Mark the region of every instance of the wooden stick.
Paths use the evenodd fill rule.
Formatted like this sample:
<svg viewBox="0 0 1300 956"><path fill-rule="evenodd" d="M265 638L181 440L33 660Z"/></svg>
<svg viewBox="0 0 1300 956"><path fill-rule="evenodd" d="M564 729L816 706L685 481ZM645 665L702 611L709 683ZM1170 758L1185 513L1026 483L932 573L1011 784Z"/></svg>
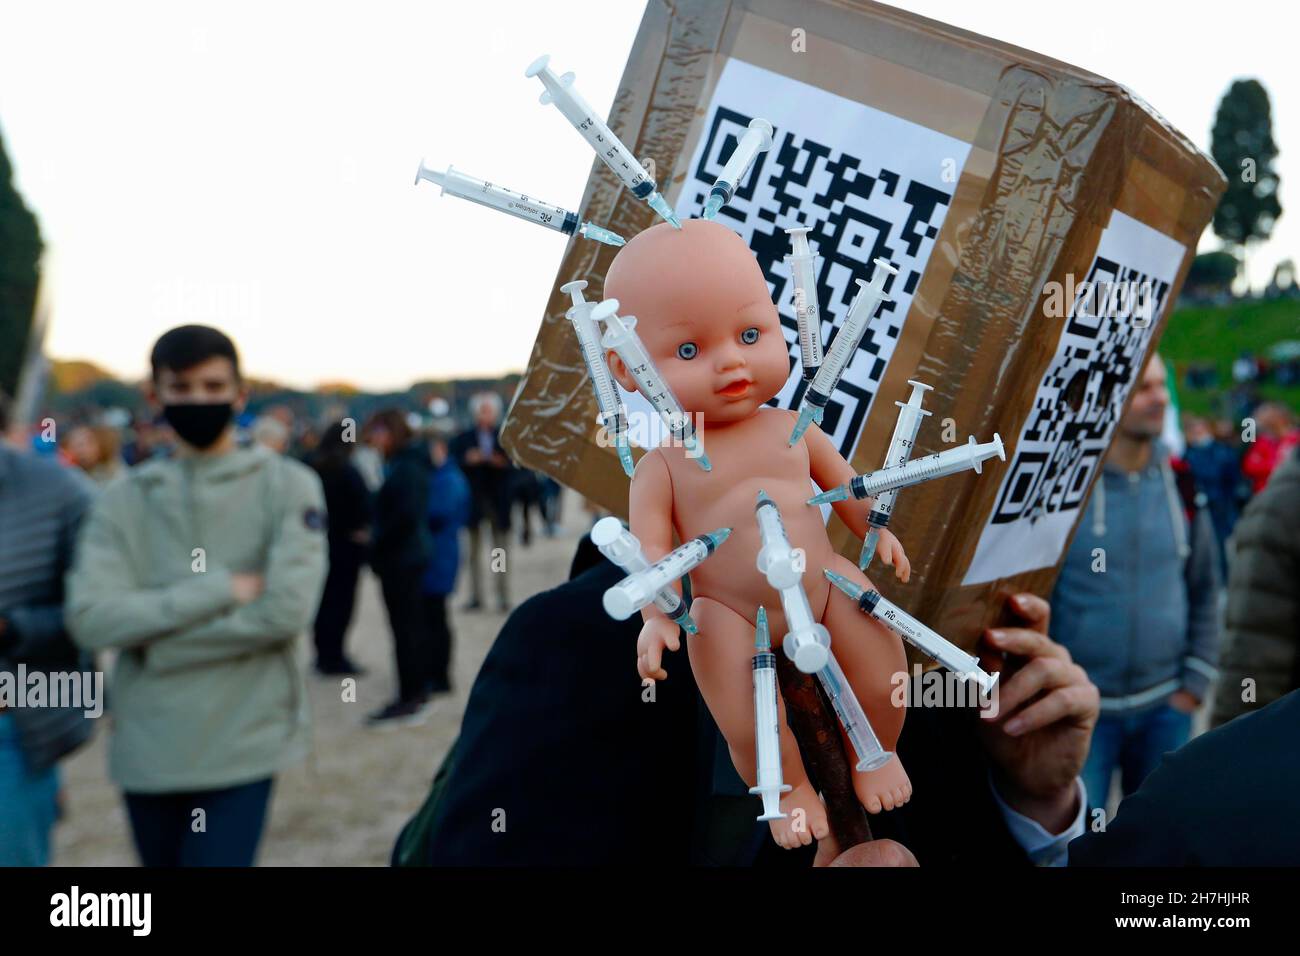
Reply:
<svg viewBox="0 0 1300 956"><path fill-rule="evenodd" d="M841 852L873 839L867 816L852 786L853 762L846 753L838 721L829 702L814 678L799 671L783 652L776 653L778 675L788 723L797 741L805 766L820 788L826 807L830 831Z"/></svg>

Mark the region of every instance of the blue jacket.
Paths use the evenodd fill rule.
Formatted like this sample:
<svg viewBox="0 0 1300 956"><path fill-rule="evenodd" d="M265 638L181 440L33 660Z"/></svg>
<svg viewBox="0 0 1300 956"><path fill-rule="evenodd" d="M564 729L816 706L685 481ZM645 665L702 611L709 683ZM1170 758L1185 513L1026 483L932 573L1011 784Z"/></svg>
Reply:
<svg viewBox="0 0 1300 956"><path fill-rule="evenodd" d="M459 563L459 530L468 523L470 508L470 493L468 481L450 456L441 467L434 468L430 475L427 515L427 524L432 542L432 555L422 579L422 591L427 594L449 594L454 590Z"/></svg>
<svg viewBox="0 0 1300 956"><path fill-rule="evenodd" d="M1216 673L1219 634L1217 599L1220 586L1214 533L1204 508L1197 508L1189 522L1164 448L1157 444L1147 467L1131 474L1107 464L1095 485L1051 597L1053 636L1088 673L1101 692L1103 714L1139 711L1163 702L1175 691L1184 688L1203 700Z"/></svg>

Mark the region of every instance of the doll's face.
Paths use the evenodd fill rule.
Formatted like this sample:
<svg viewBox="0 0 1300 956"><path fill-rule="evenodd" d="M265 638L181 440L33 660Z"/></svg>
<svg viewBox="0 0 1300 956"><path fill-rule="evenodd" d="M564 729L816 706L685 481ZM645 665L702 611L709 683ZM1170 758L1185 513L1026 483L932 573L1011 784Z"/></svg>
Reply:
<svg viewBox="0 0 1300 956"><path fill-rule="evenodd" d="M724 423L746 418L781 390L791 371L790 356L767 285L751 251L734 231L717 223L688 219L680 232L663 223L638 235L616 255L606 277L605 296L620 299L620 315L637 317L636 330L655 364L687 412L703 415L706 422ZM607 354L612 372L623 387L633 390L636 384L615 353Z"/></svg>

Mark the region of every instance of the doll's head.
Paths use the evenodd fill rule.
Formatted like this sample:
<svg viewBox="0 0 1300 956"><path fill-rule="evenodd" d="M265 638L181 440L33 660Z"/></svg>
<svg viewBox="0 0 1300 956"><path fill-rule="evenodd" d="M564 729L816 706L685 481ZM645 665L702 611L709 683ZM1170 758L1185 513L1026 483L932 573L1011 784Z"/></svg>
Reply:
<svg viewBox="0 0 1300 956"><path fill-rule="evenodd" d="M703 415L706 422L724 423L746 418L780 391L791 371L790 355L767 283L751 250L733 230L713 221L687 220L680 231L664 222L636 235L615 257L607 273L603 294L620 301L619 314L637 317L636 330L653 361L687 412ZM613 375L625 389L635 390L635 382L615 352L606 354Z"/></svg>

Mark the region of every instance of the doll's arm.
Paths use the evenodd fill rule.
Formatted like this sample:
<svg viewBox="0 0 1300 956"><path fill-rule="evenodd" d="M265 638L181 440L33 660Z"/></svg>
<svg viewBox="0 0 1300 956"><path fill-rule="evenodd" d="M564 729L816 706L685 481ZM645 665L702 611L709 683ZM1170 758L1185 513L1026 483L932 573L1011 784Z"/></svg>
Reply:
<svg viewBox="0 0 1300 956"><path fill-rule="evenodd" d="M850 481L855 475L851 465L841 456L831 441L816 424L811 424L803 435L808 449L810 475L820 489L827 490ZM868 530L867 518L874 499L862 501L849 498L832 504L832 508L857 538L863 538Z"/></svg>
<svg viewBox="0 0 1300 956"><path fill-rule="evenodd" d="M855 476L854 468L839 454L832 441L814 424L809 426L803 437L809 450L810 475L820 489L826 490L848 482ZM850 497L830 506L854 535L860 539L866 535L869 529L867 518L874 501L869 498L860 502ZM905 582L910 578L910 563L900 542L889 529L885 528L880 531L877 553L885 565L893 567L897 578Z"/></svg>
<svg viewBox="0 0 1300 956"><path fill-rule="evenodd" d="M629 494L630 530L640 543L645 556L652 564L671 551L673 539L672 512L673 500L671 478L661 453L656 449L641 457L634 471ZM638 640L638 671L643 679L658 680L666 679L667 675L661 664L664 649L679 650L678 626L652 603L642 610L643 624ZM679 584L675 581L671 587L680 594Z"/></svg>

